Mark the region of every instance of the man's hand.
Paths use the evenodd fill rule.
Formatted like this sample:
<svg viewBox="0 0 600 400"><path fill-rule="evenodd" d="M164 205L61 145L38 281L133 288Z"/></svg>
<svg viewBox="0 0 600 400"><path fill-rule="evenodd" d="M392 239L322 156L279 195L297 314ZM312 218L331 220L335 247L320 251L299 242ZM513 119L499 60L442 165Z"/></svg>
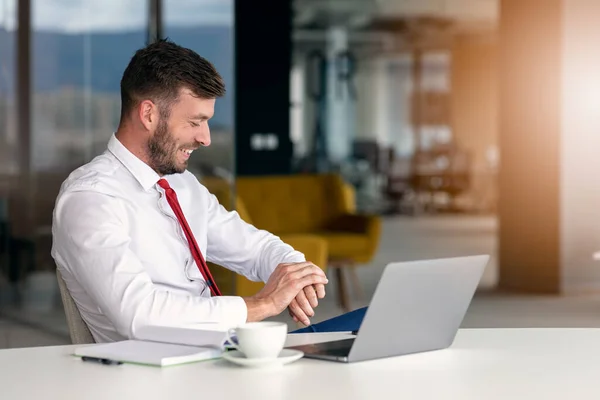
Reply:
<svg viewBox="0 0 600 400"><path fill-rule="evenodd" d="M262 290L254 296L245 299L248 309L248 322L255 321L259 321L265 318L279 314L289 306L297 297L301 293L306 297L304 288L312 290L316 300L315 290L313 287L319 288L320 293L324 296L324 285L329 282L324 273L320 268L309 262L300 262L302 263L281 264L276 268ZM310 302L307 300L310 309Z"/></svg>
<svg viewBox="0 0 600 400"><path fill-rule="evenodd" d="M314 310L318 305L318 299L321 299L325 297L325 290L324 285L320 284L305 287L303 291L300 291L296 297L289 306L289 313L295 322L301 322L306 326L310 325L310 318L314 316Z"/></svg>

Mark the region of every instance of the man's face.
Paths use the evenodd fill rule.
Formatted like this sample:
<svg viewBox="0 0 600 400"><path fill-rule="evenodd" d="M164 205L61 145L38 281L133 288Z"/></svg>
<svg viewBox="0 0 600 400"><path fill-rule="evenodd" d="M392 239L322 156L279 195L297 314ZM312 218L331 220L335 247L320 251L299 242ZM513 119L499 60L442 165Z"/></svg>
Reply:
<svg viewBox="0 0 600 400"><path fill-rule="evenodd" d="M178 101L173 104L168 118L160 117L157 127L148 142L149 159L150 165L159 175L167 175L177 173L182 173L186 170L191 152L201 146L210 146L210 133L208 121L214 114L215 99L203 99L193 96L189 90L183 89L180 94Z"/></svg>

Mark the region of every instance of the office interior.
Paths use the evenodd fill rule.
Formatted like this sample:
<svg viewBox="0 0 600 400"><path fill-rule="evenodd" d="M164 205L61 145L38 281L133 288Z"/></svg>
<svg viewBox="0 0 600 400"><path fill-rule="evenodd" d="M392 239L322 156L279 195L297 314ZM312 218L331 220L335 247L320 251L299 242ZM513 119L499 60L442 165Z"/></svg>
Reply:
<svg viewBox="0 0 600 400"><path fill-rule="evenodd" d="M272 230L325 269L330 279L325 299L319 303L313 323L368 304L386 263L489 253L491 258L462 327L600 327L600 269L594 255L600 248L600 193L594 180L600 146L600 51L595 44L600 36L600 3L582 0L284 0L208 1L162 0L116 1L0 0L0 348L39 346L71 343L54 264L50 255L52 210L61 183L73 170L102 152L118 123L120 109L119 78L133 52L150 41L166 37L197 52L215 64L227 83L227 95L218 101L211 125L212 145L193 154L189 168L224 204L256 227ZM210 265L225 293L243 295L258 291L261 285L233 275L220 265ZM295 326L287 314L275 318Z"/></svg>

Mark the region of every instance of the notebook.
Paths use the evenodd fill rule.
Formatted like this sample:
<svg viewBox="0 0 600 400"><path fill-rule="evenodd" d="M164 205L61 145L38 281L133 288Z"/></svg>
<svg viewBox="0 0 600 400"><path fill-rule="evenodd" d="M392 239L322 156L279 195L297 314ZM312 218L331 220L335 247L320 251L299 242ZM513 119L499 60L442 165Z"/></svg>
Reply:
<svg viewBox="0 0 600 400"><path fill-rule="evenodd" d="M140 328L136 333L136 339L117 342L84 346L75 349L74 356L89 357L128 363L158 366L163 367L219 358L226 347L226 327L215 324L200 324L185 326L148 326Z"/></svg>
<svg viewBox="0 0 600 400"><path fill-rule="evenodd" d="M147 365L164 367L218 358L222 355L222 350L218 348L204 347L198 347L166 343L152 342L133 340L127 340L118 342L93 345L82 347L76 349L74 355L82 357L86 356L95 358L106 359L127 363Z"/></svg>
<svg viewBox="0 0 600 400"><path fill-rule="evenodd" d="M203 324L198 324L179 326L161 326L155 325L140 327L134 337L138 340L187 345L201 347L222 347L226 341L228 327L220 324L205 323Z"/></svg>

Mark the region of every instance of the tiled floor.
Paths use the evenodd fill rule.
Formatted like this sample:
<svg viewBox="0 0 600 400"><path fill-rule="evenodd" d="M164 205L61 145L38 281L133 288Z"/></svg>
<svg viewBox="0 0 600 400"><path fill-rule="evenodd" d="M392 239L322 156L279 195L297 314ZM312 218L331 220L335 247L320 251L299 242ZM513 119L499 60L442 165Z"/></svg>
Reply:
<svg viewBox="0 0 600 400"><path fill-rule="evenodd" d="M358 273L365 296L361 300L353 296L353 309L367 304L374 291L382 270L388 262L479 254L492 254L492 259L481 282L480 288L464 320L463 327L600 327L600 296L574 297L509 296L492 293L497 277L495 252L496 248L496 220L489 217L442 216L417 218L403 217L388 218L384 221L382 240L378 254L373 262L358 269ZM0 348L51 345L69 343L64 317L59 308L57 312L40 315L33 313L13 312L3 319L0 315ZM334 298L335 283L330 280L327 298L321 301L313 323L338 315L341 311L337 306ZM291 328L296 327L288 316L284 314L274 319L288 322ZM29 326L15 321L28 321ZM34 327L45 326L45 330Z"/></svg>

